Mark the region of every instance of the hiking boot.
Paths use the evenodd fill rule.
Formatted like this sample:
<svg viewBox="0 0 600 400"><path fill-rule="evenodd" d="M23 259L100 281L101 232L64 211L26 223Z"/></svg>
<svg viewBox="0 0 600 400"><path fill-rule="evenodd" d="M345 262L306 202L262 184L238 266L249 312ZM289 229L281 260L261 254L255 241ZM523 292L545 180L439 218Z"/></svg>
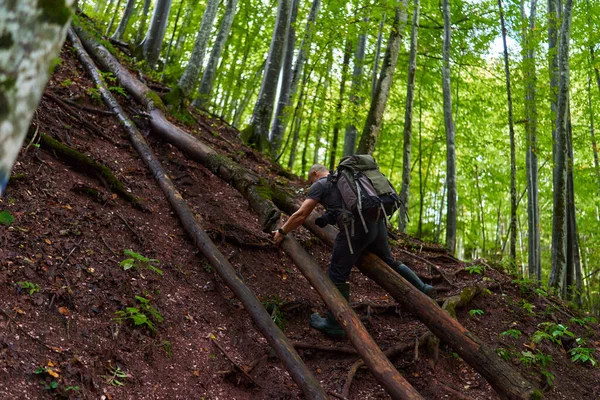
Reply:
<svg viewBox="0 0 600 400"><path fill-rule="evenodd" d="M425 290L424 288L423 293L427 295L429 297L435 300L439 294L438 289L430 285L426 285Z"/></svg>
<svg viewBox="0 0 600 400"><path fill-rule="evenodd" d="M429 294L432 290L436 290L430 285L426 284L408 267L402 263L396 261L393 267L394 271L396 272L410 283L417 289L430 297L434 297Z"/></svg>
<svg viewBox="0 0 600 400"><path fill-rule="evenodd" d="M317 313L315 313L310 316L309 323L312 327L323 332L327 335L333 337L340 338L345 336L345 332L330 311L327 311L326 317L322 317ZM336 287L347 301L349 301L349 295L350 289L348 283L341 284L335 284Z"/></svg>

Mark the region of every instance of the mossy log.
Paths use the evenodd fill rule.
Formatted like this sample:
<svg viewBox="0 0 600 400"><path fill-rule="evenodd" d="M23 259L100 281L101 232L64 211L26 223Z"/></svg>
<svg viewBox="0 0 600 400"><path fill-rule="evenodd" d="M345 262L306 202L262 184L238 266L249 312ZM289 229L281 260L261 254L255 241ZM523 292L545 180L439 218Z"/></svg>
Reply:
<svg viewBox="0 0 600 400"><path fill-rule="evenodd" d="M176 212L185 230L202 253L219 274L226 284L240 300L251 317L259 330L273 348L293 379L308 399L327 399L326 393L302 360L288 339L275 324L257 297L243 282L227 259L217 248L200 225L189 207L175 187L158 160L154 156L148 144L133 122L125 114L102 80L100 73L87 53L86 53L73 30L69 28L68 37L75 47L79 59L98 86L103 100L111 110L116 113L121 123L128 133L134 147L150 170L173 208Z"/></svg>
<svg viewBox="0 0 600 400"><path fill-rule="evenodd" d="M144 208L141 202L125 188L124 184L118 179L108 167L95 161L88 156L57 140L43 133L39 133L41 147L50 150L58 157L79 170L83 170L96 176L108 185L112 191L125 200L132 203L138 208L143 210Z"/></svg>

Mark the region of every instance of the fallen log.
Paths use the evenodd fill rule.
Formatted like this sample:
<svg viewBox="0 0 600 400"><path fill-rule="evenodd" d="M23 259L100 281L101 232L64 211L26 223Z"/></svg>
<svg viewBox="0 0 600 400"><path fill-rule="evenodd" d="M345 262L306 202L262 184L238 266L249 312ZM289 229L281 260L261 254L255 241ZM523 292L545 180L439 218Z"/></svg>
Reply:
<svg viewBox="0 0 600 400"><path fill-rule="evenodd" d="M379 348L347 301L343 297L330 280L318 266L316 262L293 237L289 236L283 240L281 247L291 257L295 264L319 294L342 327L352 344L378 381L393 399L422 399L418 392L405 380Z"/></svg>
<svg viewBox="0 0 600 400"><path fill-rule="evenodd" d="M149 120L153 133L182 151L190 158L201 163L215 174L236 188L250 203L251 207L256 210L262 210L258 213L264 231L269 232L275 229L280 217L280 211L275 207L270 198L270 186L268 181L218 153L210 147L170 122L163 113L165 107L158 95L135 77L105 48L79 27L75 27L76 32L87 51L94 57L101 67L113 73L122 85L137 101L143 105L150 116Z"/></svg>
<svg viewBox="0 0 600 400"><path fill-rule="evenodd" d="M154 156L149 146L134 124L125 114L104 83L102 77L91 59L82 46L73 30L69 29L68 36L76 50L79 59L93 79L100 91L102 97L108 108L117 114L120 122L129 134L132 144L152 173L171 205L178 215L183 226L198 248L216 270L227 285L240 300L260 331L271 345L289 372L292 378L301 389L308 399L327 399L327 395L281 330L277 327L256 296L242 281L237 275L233 267L213 243L199 224L185 201L175 187L158 160Z"/></svg>
<svg viewBox="0 0 600 400"><path fill-rule="evenodd" d="M273 203L286 212L293 213L298 207L297 200L275 187L269 187L266 181L226 157L220 155L211 148L169 122L162 112L164 106L158 96L138 80L115 59L110 52L79 29L78 32L84 45L103 67L113 73L128 92L148 109L150 117L150 122L154 132L180 149L192 158L206 166L215 174L228 182L249 200L251 206L260 217L264 227L277 225L279 210ZM362 258L358 266L364 274L371 278L386 290L400 303L408 309L435 334L442 340L451 345L462 358L485 378L503 399L527 399L539 397L540 392L517 371L496 355L494 351L439 308L433 301L413 287L376 256L368 254ZM321 231L314 223L316 216L314 212L305 224L314 234L330 246L338 231L331 227Z"/></svg>
<svg viewBox="0 0 600 400"><path fill-rule="evenodd" d="M499 395L502 399L532 399L541 398L541 393L515 369L498 356L492 348L484 343L455 320L448 313L444 312L430 299L411 285L378 257L370 253L361 257L357 266L361 272L376 282L418 319L422 322L441 340L448 344L472 367L485 378ZM331 226L321 229L314 222L318 215L313 212L304 225L331 248L338 231ZM299 208L298 202L281 190L272 189L274 203L286 213L291 214Z"/></svg>

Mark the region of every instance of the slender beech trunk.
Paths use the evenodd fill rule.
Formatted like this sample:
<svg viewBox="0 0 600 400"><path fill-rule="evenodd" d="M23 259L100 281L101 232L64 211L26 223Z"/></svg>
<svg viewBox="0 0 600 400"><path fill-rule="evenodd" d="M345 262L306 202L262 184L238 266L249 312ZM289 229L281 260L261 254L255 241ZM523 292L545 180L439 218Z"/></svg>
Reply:
<svg viewBox="0 0 600 400"><path fill-rule="evenodd" d="M561 278L565 268L566 260L566 234L567 162L568 157L567 142L567 128L570 79L569 78L569 46L573 0L566 0L563 11L563 20L560 33L558 65L559 81L559 86L557 102L556 127L556 147L553 188L554 193L553 200L552 250L552 267L548 285L558 290L561 283Z"/></svg>
<svg viewBox="0 0 600 400"><path fill-rule="evenodd" d="M382 68L362 133L357 151L360 154L372 154L375 149L380 130L387 101L390 92L399 52L407 21L407 14L408 0L403 0L400 5L396 7L395 16L392 29L382 64Z"/></svg>
<svg viewBox="0 0 600 400"><path fill-rule="evenodd" d="M154 69L159 58L168 21L172 0L157 0L149 27L145 37L141 44L142 48L142 54L147 63L150 68Z"/></svg>
<svg viewBox="0 0 600 400"><path fill-rule="evenodd" d="M175 53L175 58L180 58L181 56L182 48L186 40L187 36L182 33L183 29L179 29L178 32L173 51L174 55ZM186 27L190 25L193 18L194 10L196 4L192 1L188 1L186 9L181 26Z"/></svg>
<svg viewBox="0 0 600 400"><path fill-rule="evenodd" d="M524 103L525 101L526 135L526 168L528 201L527 199L528 227L528 274L530 278L541 282L541 259L540 236L540 222L538 192L537 108L536 101L537 83L535 59L536 41L535 37L536 33L535 19L536 15L536 0L531 0L530 7L529 24L525 12L525 0L521 1L521 16L523 27L522 33L523 61L523 73L526 85Z"/></svg>
<svg viewBox="0 0 600 400"><path fill-rule="evenodd" d="M420 12L420 0L414 0L414 7L411 32L407 87L404 126L403 161L402 178L402 185L400 195L401 202L405 207L408 213L409 208L409 202L411 174L412 133L413 121L414 91L417 63L418 28ZM399 225L398 227L401 232L406 232L408 222L406 213L399 212ZM419 166L421 169L421 154L419 154Z"/></svg>
<svg viewBox="0 0 600 400"><path fill-rule="evenodd" d="M12 168L28 130L29 124L38 105L47 82L52 61L58 56L66 35L66 30L70 23L72 0L64 1L51 5L34 0L19 0L18 4L14 2L0 2L1 49L0 56L0 197L3 193Z"/></svg>
<svg viewBox="0 0 600 400"><path fill-rule="evenodd" d="M483 200L480 186L479 177L479 173L477 165L475 165L475 171L476 185L479 203L480 211L480 219L482 234L482 257L486 258L486 235L485 214Z"/></svg>
<svg viewBox="0 0 600 400"><path fill-rule="evenodd" d="M246 94L237 108L233 120L233 124L235 127L239 127L241 118L244 112L248 106L257 86L257 82L259 81L260 77L263 73L266 64L264 61L258 68L255 73L253 77L250 81L247 89Z"/></svg>
<svg viewBox="0 0 600 400"><path fill-rule="evenodd" d="M269 141L271 145L271 155L277 155L281 147L282 139L286 129L288 112L286 108L291 105L291 90L293 71L293 62L296 39L296 31L295 26L298 12L299 0L292 0L292 8L291 12L285 52L282 69L282 80L275 114L269 135Z"/></svg>
<svg viewBox="0 0 600 400"><path fill-rule="evenodd" d="M295 116L295 123L293 127L293 137L290 149L290 154L288 162L288 168L292 170L295 159L297 149L298 145L299 135L302 124L302 117L304 109L305 94L308 90L307 89L308 81L310 74L307 70L304 73L299 99L296 107Z"/></svg>
<svg viewBox="0 0 600 400"><path fill-rule="evenodd" d="M143 5L142 14L140 18L138 28L135 39L135 43L136 47L140 47L143 40L143 36L146 30L149 11L151 3L151 0L145 0Z"/></svg>
<svg viewBox="0 0 600 400"><path fill-rule="evenodd" d="M560 4L561 0L548 0L547 12L548 32L548 48L549 68L550 90L551 115L553 146L553 159L555 162L556 144L556 138L555 134L556 128L555 124L557 116L557 104L558 88L559 84L558 79L558 59L559 55L558 40L561 17L560 12Z"/></svg>
<svg viewBox="0 0 600 400"><path fill-rule="evenodd" d="M343 155L346 156L354 154L356 149L356 143L358 132L356 126L356 120L358 112L358 107L361 102L360 94L362 87L363 74L366 42L366 33L360 33L357 44L354 59L354 64L352 81L352 85L350 93L350 111L349 115L350 121L346 126Z"/></svg>
<svg viewBox="0 0 600 400"><path fill-rule="evenodd" d="M329 87L330 75L333 59L330 51L328 59L327 68L325 75L323 88L318 106L319 110L319 114L317 126L317 131L313 155L313 164L319 163L319 151L321 148L321 141L323 130L323 116L325 112L324 108L326 103L327 93Z"/></svg>
<svg viewBox="0 0 600 400"><path fill-rule="evenodd" d="M119 13L119 9L121 4L121 0L118 0L114 11L111 18L105 34L105 36L109 36L113 26L116 17Z"/></svg>
<svg viewBox="0 0 600 400"><path fill-rule="evenodd" d="M126 4L124 13L116 30L111 39L121 40L127 28L132 15L135 9L136 0L128 0Z"/></svg>
<svg viewBox="0 0 600 400"><path fill-rule="evenodd" d="M209 60L203 74L196 98L192 104L198 108L205 108L205 103L209 100L217 70L218 63L223 49L227 41L236 12L238 0L228 0L227 3L226 9L221 22L215 43L211 52Z"/></svg>
<svg viewBox="0 0 600 400"><path fill-rule="evenodd" d="M257 99L249 126L245 128L241 135L244 142L253 146L261 151L269 148L268 138L273 110L285 48L289 26L291 7L291 0L279 0L277 15L275 26L273 33L260 91Z"/></svg>
<svg viewBox="0 0 600 400"><path fill-rule="evenodd" d="M446 184L448 193L446 223L446 247L450 253L454 254L456 245L457 204L456 171L455 128L452 118L452 105L450 75L450 52L451 14L449 0L443 0L444 29L443 50L443 63L442 72L443 80L442 84L443 88L444 120L445 124L447 152L446 171Z"/></svg>
<svg viewBox="0 0 600 400"><path fill-rule="evenodd" d="M178 30L179 25L179 21L182 9L186 0L181 0L178 9L174 23L172 32L167 49L165 56L165 61L162 69L161 78L161 82L164 78L166 68L169 63L172 48L175 36Z"/></svg>
<svg viewBox="0 0 600 400"><path fill-rule="evenodd" d="M598 154L598 150L595 136L594 119L594 113L592 100L591 93L591 77L588 77L588 96L589 118L589 127L593 153L594 159L595 171L598 184L598 193L600 196L600 163Z"/></svg>
<svg viewBox="0 0 600 400"><path fill-rule="evenodd" d="M336 107L335 120L334 125L332 142L330 151L329 164L329 170L332 171L335 169L338 144L339 134L342 116L343 102L345 91L346 81L352 49L352 44L348 39L345 46L344 57L342 63L340 82L340 87L339 96Z"/></svg>
<svg viewBox="0 0 600 400"><path fill-rule="evenodd" d="M185 100L189 97L197 82L204 59L206 50L210 36L211 31L218 11L220 0L208 0L198 31L191 55L186 67L177 85L165 98L166 102L175 106L180 107L184 104Z"/></svg>
<svg viewBox="0 0 600 400"><path fill-rule="evenodd" d="M569 300L574 300L577 305L582 306L582 280L580 248L575 200L574 171L574 159L571 118L569 116L568 123L567 138L568 164L567 191L567 260L569 275L567 282L567 295Z"/></svg>
<svg viewBox="0 0 600 400"><path fill-rule="evenodd" d="M371 93L371 98L373 99L375 95L375 91L378 78L379 63L380 61L381 47L383 35L383 30L385 23L386 15L384 13L379 25L379 27L377 39L375 52L374 63L372 72Z"/></svg>
<svg viewBox="0 0 600 400"><path fill-rule="evenodd" d="M511 84L509 64L508 53L506 38L506 30L504 18L504 13L502 7L502 0L498 0L499 11L503 43L504 61L506 85L508 113L510 148L510 231L510 243L509 247L510 257L510 268L513 272L516 267L516 263L517 219L517 200L516 177L516 159L515 136L513 118L513 110Z"/></svg>

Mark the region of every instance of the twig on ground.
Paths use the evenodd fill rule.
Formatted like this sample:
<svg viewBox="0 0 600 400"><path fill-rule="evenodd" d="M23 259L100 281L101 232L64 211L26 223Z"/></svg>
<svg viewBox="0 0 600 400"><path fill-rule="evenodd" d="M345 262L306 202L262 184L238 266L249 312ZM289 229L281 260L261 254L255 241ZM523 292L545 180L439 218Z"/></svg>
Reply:
<svg viewBox="0 0 600 400"><path fill-rule="evenodd" d="M113 255L118 259L119 257L108 244L105 239L101 234L100 237L104 244Z"/></svg>
<svg viewBox="0 0 600 400"><path fill-rule="evenodd" d="M261 386L248 374L244 368L239 365L215 339L211 339L212 341L219 349L232 364L236 369L237 369L247 378L254 384L259 387Z"/></svg>
<svg viewBox="0 0 600 400"><path fill-rule="evenodd" d="M357 353L355 349L347 347L342 347L330 346L314 344L303 342L292 342L292 344L295 349L308 350L315 350L340 353L343 354L356 355Z"/></svg>
<svg viewBox="0 0 600 400"><path fill-rule="evenodd" d="M39 119L38 112L36 109L35 111L36 127L33 135L30 141L25 148L24 153L26 155L30 147L35 141L38 136L39 130Z"/></svg>
<svg viewBox="0 0 600 400"><path fill-rule="evenodd" d="M63 261L58 268L59 269L61 269L70 257L75 250L80 246L84 239L83 237L71 250L64 260Z"/></svg>
<svg viewBox="0 0 600 400"><path fill-rule="evenodd" d="M115 215L119 217L124 223L129 230L133 233L136 238L140 243L140 244L145 245L144 241L143 240L138 234L130 225L119 213L115 213Z"/></svg>
<svg viewBox="0 0 600 400"><path fill-rule="evenodd" d="M260 363L261 362L269 357L269 353L267 352L262 356L253 360L249 366L247 367L246 372L249 374L253 369L257 367Z"/></svg>
<svg viewBox="0 0 600 400"><path fill-rule="evenodd" d="M425 263L435 269L442 277L447 283L453 287L458 288L458 286L452 283L441 270L440 267L421 257L402 249L400 249L400 251L416 259Z"/></svg>
<svg viewBox="0 0 600 400"><path fill-rule="evenodd" d="M111 116L115 115L115 113L111 111L105 110L100 109L84 105L70 99L64 98L57 95L53 95L60 99L67 104L78 108L82 110L87 111L91 113L102 115Z"/></svg>

